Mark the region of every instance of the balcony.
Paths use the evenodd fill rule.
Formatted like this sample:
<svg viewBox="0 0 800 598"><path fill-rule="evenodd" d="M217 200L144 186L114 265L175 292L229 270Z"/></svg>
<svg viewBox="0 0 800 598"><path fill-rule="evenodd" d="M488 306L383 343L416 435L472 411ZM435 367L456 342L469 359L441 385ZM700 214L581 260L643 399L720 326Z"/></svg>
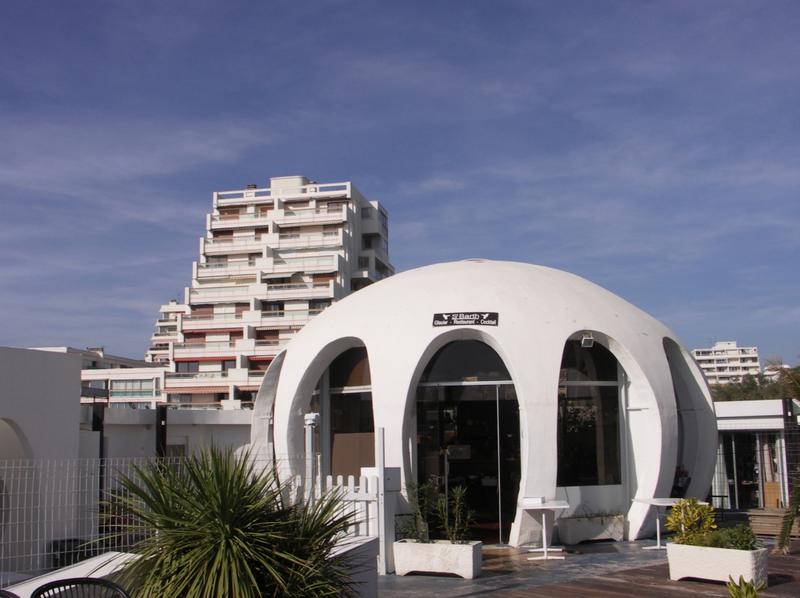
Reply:
<svg viewBox="0 0 800 598"><path fill-rule="evenodd" d="M322 309L315 309L304 311L265 311L261 312L261 325L266 326L300 326L304 325L313 317L323 311Z"/></svg>
<svg viewBox="0 0 800 598"><path fill-rule="evenodd" d="M223 215L211 214L209 223L211 230L223 230L259 226L267 226L274 217L276 210L270 210L257 213L241 213L237 215Z"/></svg>
<svg viewBox="0 0 800 598"><path fill-rule="evenodd" d="M321 234L284 233L279 235L277 243L273 244L274 248L281 250L307 248L317 248L338 247L343 245L343 235L342 231L328 231Z"/></svg>
<svg viewBox="0 0 800 598"><path fill-rule="evenodd" d="M203 240L204 249L202 250L208 255L212 255L241 252L242 253L258 251L262 250L267 243L267 234L256 236L254 235L223 238L207 239Z"/></svg>
<svg viewBox="0 0 800 598"><path fill-rule="evenodd" d="M280 273L281 272L291 273L296 272L329 272L337 269L337 256L328 255L330 256L316 257L278 258L274 258L273 263L272 272Z"/></svg>
<svg viewBox="0 0 800 598"><path fill-rule="evenodd" d="M326 199L344 197L350 197L351 193L350 182L319 184L315 183L294 188L284 188L273 192L270 188L225 191L214 193L215 205L222 207L227 206L262 203L268 198L278 197L283 198L293 198L297 197L321 199Z"/></svg>
<svg viewBox="0 0 800 598"><path fill-rule="evenodd" d="M225 278L231 276L250 274L254 275L266 267L258 265L254 262L228 262L226 263L203 263L197 264L197 278Z"/></svg>
<svg viewBox="0 0 800 598"><path fill-rule="evenodd" d="M214 286L191 288L189 291L189 298L191 302L215 303L240 302L246 301L253 296L263 296L267 289L265 284L259 284L252 283L235 286Z"/></svg>
<svg viewBox="0 0 800 598"><path fill-rule="evenodd" d="M312 283L301 283L271 284L267 285L266 296L266 300L296 299L317 298L330 298L334 296L334 284L332 280L328 282Z"/></svg>
<svg viewBox="0 0 800 598"><path fill-rule="evenodd" d="M293 210L284 210L282 214L279 209L274 216L275 222L281 225L288 225L319 224L334 223L346 221L347 217L347 206L343 206L338 208L313 208Z"/></svg>
<svg viewBox="0 0 800 598"><path fill-rule="evenodd" d="M235 341L207 341L209 342L191 343L175 343L173 346L174 354L175 358L184 357L220 355L226 356L230 355L235 347Z"/></svg>

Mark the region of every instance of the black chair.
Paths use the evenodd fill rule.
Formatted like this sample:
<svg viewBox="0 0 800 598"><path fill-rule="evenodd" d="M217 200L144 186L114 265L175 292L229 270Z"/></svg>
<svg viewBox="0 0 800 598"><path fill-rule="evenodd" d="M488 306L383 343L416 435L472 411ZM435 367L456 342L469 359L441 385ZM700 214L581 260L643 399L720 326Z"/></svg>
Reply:
<svg viewBox="0 0 800 598"><path fill-rule="evenodd" d="M10 591L2 589L0 589L0 598L18 598L20 597L16 594Z"/></svg>
<svg viewBox="0 0 800 598"><path fill-rule="evenodd" d="M99 578L82 578L70 578L49 582L32 591L31 598L130 598L128 594L118 585L110 581Z"/></svg>

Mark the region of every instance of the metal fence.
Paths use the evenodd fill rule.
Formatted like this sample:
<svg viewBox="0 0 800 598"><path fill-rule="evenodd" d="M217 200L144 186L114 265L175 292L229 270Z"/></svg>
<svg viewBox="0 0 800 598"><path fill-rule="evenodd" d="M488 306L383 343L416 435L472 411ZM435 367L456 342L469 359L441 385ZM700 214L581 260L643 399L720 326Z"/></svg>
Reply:
<svg viewBox="0 0 800 598"><path fill-rule="evenodd" d="M152 461L169 468L180 469L185 461L185 457L156 458L0 460L0 587L110 551L128 552L150 530L128 519L119 506L119 497L130 499L120 481L124 477L138 482L137 469ZM284 499L293 504L303 500L314 500L329 492L335 492L342 502L342 509L354 516L350 534L357 536L378 535L378 478L347 479L315 476L308 485L301 476L295 476L284 485ZM271 471L272 462L254 462L257 471Z"/></svg>
<svg viewBox="0 0 800 598"><path fill-rule="evenodd" d="M125 493L119 482L122 476L137 480L136 467L143 465L147 459L74 459L0 460L0 587L49 570L71 564L98 553L112 550L123 551L128 549L136 539L136 529L130 528L130 534L113 536L108 533L109 527L119 523L123 513L119 512L111 495ZM161 459L165 466L180 467L180 459Z"/></svg>

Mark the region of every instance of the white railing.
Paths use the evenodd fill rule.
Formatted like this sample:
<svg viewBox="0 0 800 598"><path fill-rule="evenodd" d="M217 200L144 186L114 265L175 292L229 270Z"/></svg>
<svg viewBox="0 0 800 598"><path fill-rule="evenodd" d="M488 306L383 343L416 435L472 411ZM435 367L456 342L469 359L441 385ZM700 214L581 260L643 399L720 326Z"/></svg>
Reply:
<svg viewBox="0 0 800 598"><path fill-rule="evenodd" d="M113 534L112 525L124 516L110 494L129 496L120 483L121 477L137 480L136 467L144 465L149 459L135 458L0 460L0 479L3 485L2 504L3 522L0 537L0 587L110 551L128 551L148 530L144 527L132 527L130 520L124 534ZM180 458L160 459L168 467L176 468L181 466Z"/></svg>
<svg viewBox="0 0 800 598"><path fill-rule="evenodd" d="M209 349L232 348L235 346L235 341L208 341L206 342L188 342L174 343L174 349L177 350L196 349L200 350Z"/></svg>
<svg viewBox="0 0 800 598"><path fill-rule="evenodd" d="M243 284L243 285L224 287L198 287L189 289L192 296L199 296L204 295L212 297L223 296L250 296L250 291L249 284Z"/></svg>
<svg viewBox="0 0 800 598"><path fill-rule="evenodd" d="M320 282L318 283L290 283L272 284L268 284L268 291L296 290L307 289L315 289L328 288L331 284L327 282Z"/></svg>
<svg viewBox="0 0 800 598"><path fill-rule="evenodd" d="M177 380L197 379L208 380L208 379L228 377L228 371L215 371L213 372L167 372L165 375L167 379L179 379Z"/></svg>
<svg viewBox="0 0 800 598"><path fill-rule="evenodd" d="M197 314L184 316L184 321L196 321L219 320L235 320L243 318L241 313L215 313L213 314Z"/></svg>
<svg viewBox="0 0 800 598"><path fill-rule="evenodd" d="M290 321L304 321L322 312L322 309L313 309L315 310L301 311L262 311L261 314L262 318L279 318Z"/></svg>
<svg viewBox="0 0 800 598"><path fill-rule="evenodd" d="M179 472L186 462L184 457L158 458L140 458L0 460L0 478L2 482L2 525L0 537L0 587L110 551L128 552L144 537L154 531L144 523L135 527L113 498L133 498L120 483L124 477L138 483L137 469L154 462ZM377 476L322 478L312 473L310 478L293 477L282 485L286 498L294 504L306 500L313 502L328 494L337 495L342 513L352 513L351 536L378 536L382 538L380 571L385 572L385 543L393 540L393 508L386 508L384 485L383 450L381 444L377 457ZM220 404L173 403L167 406L172 409L220 409ZM270 474L273 466L273 459L261 459L256 456L253 463L255 470ZM120 523L125 525L124 533L119 533L113 526ZM285 470L280 460L275 466L278 471ZM303 455L289 461L304 460ZM382 428L378 436L382 442Z"/></svg>
<svg viewBox="0 0 800 598"><path fill-rule="evenodd" d="M332 267L335 262L335 256L326 256L324 257L308 257L296 258L274 259L273 264L273 269L279 271L289 269L298 269L321 267Z"/></svg>
<svg viewBox="0 0 800 598"><path fill-rule="evenodd" d="M263 201L263 198L280 197L306 196L335 195L350 195L350 184L345 182L340 183L320 184L315 183L291 188L282 188L274 190L266 188L251 190L236 190L217 192L216 197L219 205L249 203Z"/></svg>

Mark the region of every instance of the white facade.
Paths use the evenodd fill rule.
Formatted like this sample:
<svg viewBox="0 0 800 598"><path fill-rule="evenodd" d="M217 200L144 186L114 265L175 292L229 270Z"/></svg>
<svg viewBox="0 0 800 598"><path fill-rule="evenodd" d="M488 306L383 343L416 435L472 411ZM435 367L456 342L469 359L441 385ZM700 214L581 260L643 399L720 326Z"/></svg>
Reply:
<svg viewBox="0 0 800 598"><path fill-rule="evenodd" d="M191 286L186 288L182 303L174 300L162 306L146 361L165 364L167 371L162 389L172 402L212 405L229 400L234 407L249 406L270 362L295 333L330 304L352 292L393 273L388 254L388 215L378 202L366 200L350 182L319 184L301 176L272 177L268 188L247 185L247 189L213 193L213 210L206 218L206 235L200 239L199 260L193 264Z"/></svg>
<svg viewBox="0 0 800 598"><path fill-rule="evenodd" d="M330 439L330 420L342 413L326 414L329 365L350 349L362 347L368 357L369 387L348 389L371 394L374 429L384 428L386 466L401 468L404 481L414 480L424 462L417 450L422 429L418 417L429 417L419 395L428 364L449 346L461 341L475 341L492 349L510 379L484 383L479 375L449 384L469 388L483 385L498 392L497 437L517 435L518 451L507 459L516 469L517 496L511 496L513 519L509 543L516 545L537 540L538 528L531 516L513 505L526 496L568 499L572 512L623 513L627 521L627 536L634 539L652 531L654 518L648 516L648 507L631 499L670 496L680 471L685 495L705 496L712 476L717 439L713 405L699 369L669 329L645 313L606 290L569 273L521 263L469 260L414 269L380 282L335 305L301 331L273 363L257 396L251 443L269 454L272 447L286 473L301 474L304 464L303 413L321 410L321 463L337 441ZM610 440L603 459L618 461L618 470L611 483L558 485L562 403L583 386L606 387L620 438ZM614 382L564 381L566 347L595 347L615 359ZM519 425L500 431L500 391L507 392L511 384L516 398L503 406L518 405ZM480 448L476 445L447 446L451 474L457 457L467 469ZM499 486L501 450L498 439L496 478L485 474L474 487ZM464 313L452 324L460 310L475 310L475 321ZM586 454L586 462L602 461L599 454ZM485 422L486 435L494 434L492 423ZM480 430L481 420L464 422Z"/></svg>
<svg viewBox="0 0 800 598"><path fill-rule="evenodd" d="M80 394L80 360L76 354L60 354L39 350L0 347L0 459L78 458L79 445L78 438L80 411L78 400Z"/></svg>
<svg viewBox="0 0 800 598"><path fill-rule="evenodd" d="M756 376L761 373L760 361L757 347L738 347L736 341L717 341L711 348L692 349L692 354L706 377L709 384L726 384L740 382L745 375Z"/></svg>

